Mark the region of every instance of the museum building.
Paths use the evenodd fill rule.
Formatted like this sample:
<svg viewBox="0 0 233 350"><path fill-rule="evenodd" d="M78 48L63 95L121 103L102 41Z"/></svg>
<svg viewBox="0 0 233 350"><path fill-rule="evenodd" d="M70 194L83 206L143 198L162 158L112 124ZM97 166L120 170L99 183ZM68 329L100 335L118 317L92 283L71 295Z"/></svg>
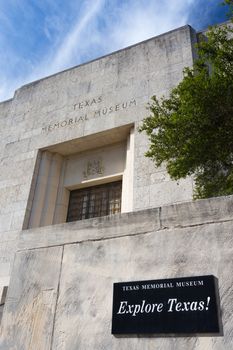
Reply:
<svg viewBox="0 0 233 350"><path fill-rule="evenodd" d="M149 145L145 133L139 133L138 128L144 117L148 115L148 103L153 95L159 97L166 96L182 80L184 67L192 66L195 56L195 44L200 34L188 25L89 62L23 86L16 91L14 97L0 104L0 267L1 327L0 350L57 349L61 350L139 349L233 349L232 287L233 283L232 196L193 201L193 178L173 182L163 167L158 168L144 155ZM211 306L212 299L207 292L207 301L182 301L181 306L167 294L173 289L186 290L194 288L197 294L210 282L206 276L214 276L215 304L217 328L173 328L150 328L149 335L139 328L135 332L126 326L118 328L114 320L113 284L119 283L122 292L133 293L144 290L155 293L157 289L169 299L167 313L190 312L203 315ZM166 314L163 303L147 302L144 298L139 305L120 298L116 313L123 318L128 312L132 316L127 324L141 315ZM209 323L207 311L203 323ZM147 283L134 281L153 281Z"/></svg>

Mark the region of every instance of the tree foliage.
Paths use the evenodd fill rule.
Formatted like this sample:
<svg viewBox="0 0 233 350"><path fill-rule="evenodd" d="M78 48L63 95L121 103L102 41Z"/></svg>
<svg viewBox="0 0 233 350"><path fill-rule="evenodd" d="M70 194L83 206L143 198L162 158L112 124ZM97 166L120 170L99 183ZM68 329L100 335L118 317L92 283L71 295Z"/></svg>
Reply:
<svg viewBox="0 0 233 350"><path fill-rule="evenodd" d="M150 146L146 156L151 158L158 167L164 162L171 178L178 179L193 175L195 182L195 189L194 198L205 198L215 196L233 194L233 188L233 27L228 24L220 27L211 27L205 37L200 37L197 46L198 57L192 68L185 68L183 80L171 92L169 98L163 98L159 101L154 95L149 106L150 115L144 119L140 131L145 131L149 138ZM226 0L225 4L232 8L233 0Z"/></svg>

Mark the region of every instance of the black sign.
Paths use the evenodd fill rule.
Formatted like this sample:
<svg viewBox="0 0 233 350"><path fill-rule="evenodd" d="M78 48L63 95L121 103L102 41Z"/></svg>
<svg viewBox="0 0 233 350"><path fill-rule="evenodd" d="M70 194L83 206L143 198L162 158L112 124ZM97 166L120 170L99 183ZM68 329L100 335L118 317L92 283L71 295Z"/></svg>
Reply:
<svg viewBox="0 0 233 350"><path fill-rule="evenodd" d="M218 303L217 284L217 280L213 275L196 277L142 281L136 282L114 283L113 300L112 334L186 334L211 334L220 335L220 329Z"/></svg>

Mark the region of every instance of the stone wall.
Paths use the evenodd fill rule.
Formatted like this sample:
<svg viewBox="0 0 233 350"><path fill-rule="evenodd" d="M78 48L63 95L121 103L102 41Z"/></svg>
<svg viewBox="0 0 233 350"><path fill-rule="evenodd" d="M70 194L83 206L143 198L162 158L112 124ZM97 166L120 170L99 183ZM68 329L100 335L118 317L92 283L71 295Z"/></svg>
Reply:
<svg viewBox="0 0 233 350"><path fill-rule="evenodd" d="M151 161L143 156L148 145L147 136L138 133L137 128L140 122L147 113L146 106L151 96L155 94L159 97L166 94L182 79L184 67L193 65L193 45L196 40L196 33L189 25L180 28L93 61L26 85L17 90L13 99L0 103L0 282L0 289L8 284L13 256L17 242L18 233L23 228L39 226L50 223L65 221L67 204L63 199L57 202L51 200L56 197L56 187L60 189L59 176L56 176L57 185L52 188L51 175L45 186L35 193L37 184L44 181L44 169L55 173L59 167L41 166L42 153L50 152L48 159L60 159L64 156L93 150L120 142L125 142L127 165L122 175L124 196L123 205L124 211L140 210L166 204L187 201L192 198L192 181L188 179L179 182L171 181L163 168L156 169ZM42 213L40 222L35 223L36 212L31 213L38 204L47 211ZM37 194L47 193L48 186L51 192L50 200L45 203L38 198ZM63 212L58 215L52 212L52 208L64 208Z"/></svg>
<svg viewBox="0 0 233 350"><path fill-rule="evenodd" d="M135 212L116 215L112 217L105 217L27 230L21 232L2 321L2 333L0 349L5 350L53 349L80 350L157 349L170 350L174 349L217 350L231 350L233 345L233 316L232 312L233 298L233 241L232 237L233 225L233 196L230 196L166 206ZM211 274L218 278L223 336L184 337L116 337L111 334L112 300L113 282L196 276Z"/></svg>

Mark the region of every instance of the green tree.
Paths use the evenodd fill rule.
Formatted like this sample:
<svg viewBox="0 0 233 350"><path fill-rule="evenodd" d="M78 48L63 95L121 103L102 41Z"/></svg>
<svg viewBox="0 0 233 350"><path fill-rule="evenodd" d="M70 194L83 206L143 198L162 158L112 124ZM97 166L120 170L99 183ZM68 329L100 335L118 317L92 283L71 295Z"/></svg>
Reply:
<svg viewBox="0 0 233 350"><path fill-rule="evenodd" d="M197 46L198 57L192 68L185 68L184 77L177 87L172 90L168 98L163 98L159 101L154 95L149 106L150 115L144 119L139 131L145 131L149 137L150 147L145 156L151 158L158 167L164 162L171 178L176 180L190 175L194 176L195 186L194 198L203 198L233 194L233 27L229 24L222 26L211 27L205 37L201 37ZM233 0L227 0L223 3L228 4L232 15Z"/></svg>

